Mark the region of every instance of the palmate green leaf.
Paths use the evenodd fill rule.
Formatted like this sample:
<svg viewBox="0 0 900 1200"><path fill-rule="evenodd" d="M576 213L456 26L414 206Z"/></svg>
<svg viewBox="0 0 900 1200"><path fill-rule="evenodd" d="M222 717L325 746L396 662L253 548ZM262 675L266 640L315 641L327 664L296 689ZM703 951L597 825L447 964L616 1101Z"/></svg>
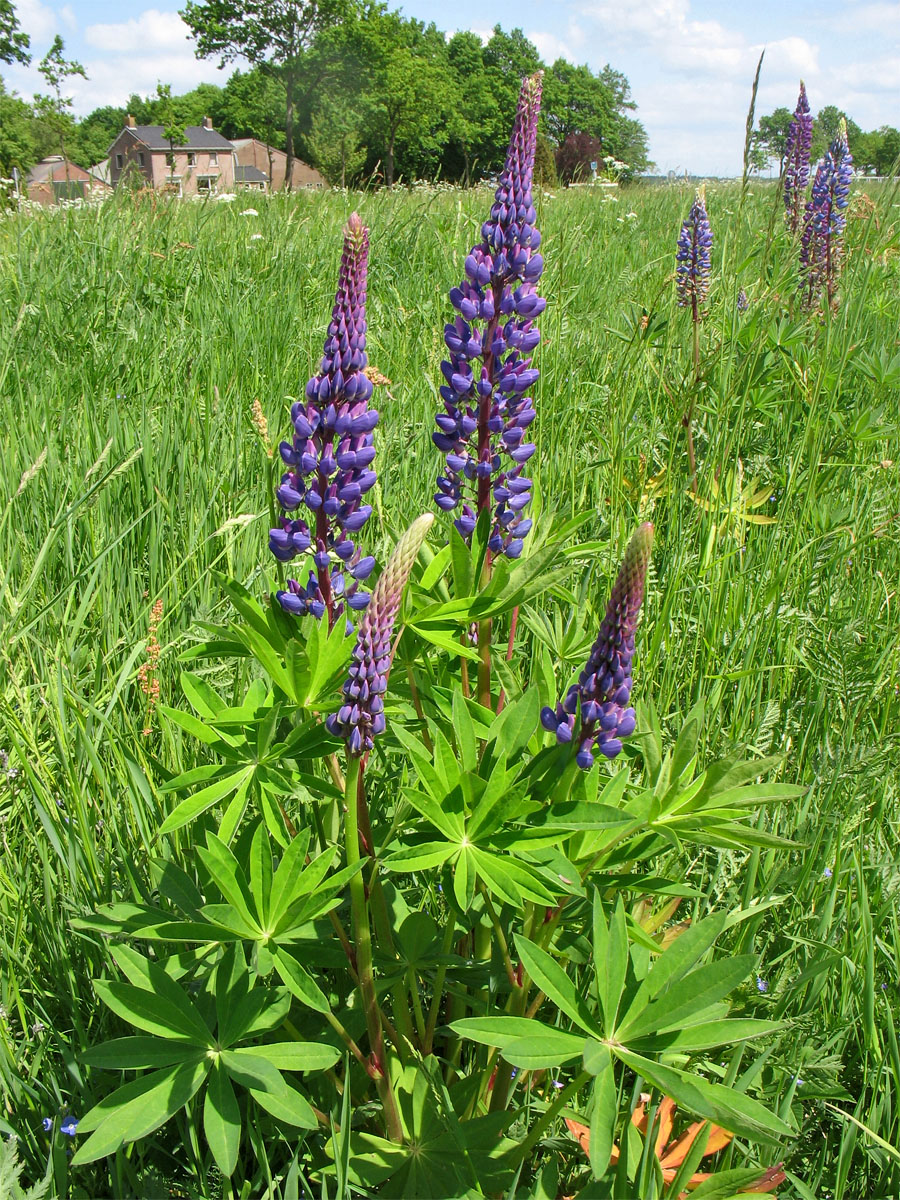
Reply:
<svg viewBox="0 0 900 1200"><path fill-rule="evenodd" d="M279 1070L302 1071L319 1071L329 1069L342 1057L340 1051L333 1046L323 1043L293 1041L259 1045L252 1048L253 1054L266 1060Z"/></svg>
<svg viewBox="0 0 900 1200"><path fill-rule="evenodd" d="M221 1045L231 1047L236 1042L273 1029L281 1025L290 1010L290 995L287 989L257 987L241 998L228 1013L225 1023L220 1025L219 1040Z"/></svg>
<svg viewBox="0 0 900 1200"><path fill-rule="evenodd" d="M402 847L394 851L382 860L382 865L387 871L410 872L421 870L441 864L458 851L458 845L451 842L426 842L418 845Z"/></svg>
<svg viewBox="0 0 900 1200"><path fill-rule="evenodd" d="M262 932L259 922L259 915L255 910L255 904L245 874L233 853L215 834L207 832L207 847L198 847L196 853L225 899L237 912L249 928Z"/></svg>
<svg viewBox="0 0 900 1200"><path fill-rule="evenodd" d="M621 895L619 896L610 927L607 923L599 890L595 889L593 901L593 952L595 964L595 980L606 1036L611 1038L616 1027L616 1019L624 987L628 962L629 946L624 907Z"/></svg>
<svg viewBox="0 0 900 1200"><path fill-rule="evenodd" d="M477 767L478 753L478 747L474 724L472 717L461 691L454 689L452 704L452 723L458 752L463 769L467 771L475 771Z"/></svg>
<svg viewBox="0 0 900 1200"><path fill-rule="evenodd" d="M504 1059L518 1068L536 1070L557 1066L582 1056L585 1043L584 1036L559 1030L546 1028L508 1041L500 1051Z"/></svg>
<svg viewBox="0 0 900 1200"><path fill-rule="evenodd" d="M115 1070L133 1070L154 1069L176 1065L181 1062L197 1059L198 1049L193 1043L143 1036L128 1036L90 1047L79 1055L79 1061L100 1069Z"/></svg>
<svg viewBox="0 0 900 1200"><path fill-rule="evenodd" d="M259 822L251 842L250 855L250 889L256 905L256 911L264 927L268 927L269 917L269 905L272 889L273 876L271 847L264 823Z"/></svg>
<svg viewBox="0 0 900 1200"><path fill-rule="evenodd" d="M235 1171L241 1138L241 1114L231 1081L221 1062L217 1061L211 1071L204 1105L203 1118L205 1136L217 1166L227 1178Z"/></svg>
<svg viewBox="0 0 900 1200"><path fill-rule="evenodd" d="M315 708L324 697L330 699L333 681L336 676L345 674L354 645L354 639L347 636L344 626L339 620L330 632L326 622L315 622L310 625L307 644L310 673L306 695L297 697L301 706Z"/></svg>
<svg viewBox="0 0 900 1200"><path fill-rule="evenodd" d="M676 1068L649 1059L615 1044L612 1048L616 1056L681 1106L735 1134L757 1141L778 1144L779 1139L796 1136L796 1131L758 1102L745 1094L721 1084L715 1084Z"/></svg>
<svg viewBox="0 0 900 1200"><path fill-rule="evenodd" d="M721 913L715 913L692 925L680 935L666 951L659 957L633 997L627 1013L621 1019L621 1028L627 1028L632 1015L636 1016L667 987L677 982L692 969L712 946L725 927L725 916Z"/></svg>
<svg viewBox="0 0 900 1200"><path fill-rule="evenodd" d="M201 719L215 718L227 708L226 704L211 685L201 677L191 672L183 671L180 675L180 682L183 693Z"/></svg>
<svg viewBox="0 0 900 1200"><path fill-rule="evenodd" d="M479 1044L502 1049L512 1041L529 1036L557 1032L552 1028L532 1019L507 1016L465 1018L452 1022L450 1027L459 1035Z"/></svg>
<svg viewBox="0 0 900 1200"><path fill-rule="evenodd" d="M251 763L209 785L182 802L167 816L159 830L160 836L182 827L237 790L251 778L256 766Z"/></svg>
<svg viewBox="0 0 900 1200"><path fill-rule="evenodd" d="M403 788L403 797L441 833L453 843L460 844L465 834L465 824L461 804L461 797L456 797L456 804L452 807L443 807L444 792L440 792L440 800L415 789ZM437 776L435 772L434 777L437 783Z"/></svg>
<svg viewBox="0 0 900 1200"><path fill-rule="evenodd" d="M721 959L696 969L661 993L656 1003L651 1003L641 1011L633 1011L616 1031L617 1038L628 1043L636 1038L682 1026L694 1013L702 1011L725 997L747 977L756 962L755 955L743 955L738 957Z"/></svg>
<svg viewBox="0 0 900 1200"><path fill-rule="evenodd" d="M690 1026L684 1029L674 1029L648 1035L644 1037L628 1037L629 1048L639 1053L677 1053L694 1052L720 1046L730 1046L738 1042L771 1034L783 1028L781 1023L749 1018L737 1018L712 1021Z"/></svg>
<svg viewBox="0 0 900 1200"><path fill-rule="evenodd" d="M272 950L274 966L279 976L292 994L308 1007L325 1015L330 1012L330 1006L326 997L308 971L291 955L279 947Z"/></svg>
<svg viewBox="0 0 900 1200"><path fill-rule="evenodd" d="M760 1167L736 1168L718 1172L709 1179L700 1184L698 1188L690 1193L693 1200L745 1200L749 1186L758 1181L765 1173Z"/></svg>
<svg viewBox="0 0 900 1200"><path fill-rule="evenodd" d="M295 1089L289 1086L275 1067L257 1053L255 1048L239 1048L232 1051L222 1051L221 1061L231 1077L248 1089L259 1105L276 1118L294 1127L312 1129L317 1127L316 1117L308 1101Z"/></svg>
<svg viewBox="0 0 900 1200"><path fill-rule="evenodd" d="M478 841L493 833L502 826L510 810L510 806L513 798L510 793L515 773L507 771L507 755L502 750L496 757L481 795L467 824L466 831L471 840Z"/></svg>
<svg viewBox="0 0 900 1200"><path fill-rule="evenodd" d="M464 846L460 850L455 861L455 866L453 876L453 885L455 900L463 912L467 911L473 902L476 879L476 875L469 848Z"/></svg>
<svg viewBox="0 0 900 1200"><path fill-rule="evenodd" d="M528 743L539 724L541 698L538 689L530 688L515 702L506 706L495 719L488 733L488 742L496 742L497 750L502 752L508 761L514 761Z"/></svg>
<svg viewBox="0 0 900 1200"><path fill-rule="evenodd" d="M166 792L180 790L187 787L191 787L198 783L205 782L215 776L228 773L231 764L223 766L220 762L196 767L182 773L163 783L159 787L160 792Z"/></svg>
<svg viewBox="0 0 900 1200"><path fill-rule="evenodd" d="M97 980L94 984L96 992L107 1006L124 1020L138 1028L163 1038L172 1038L186 1041L198 1046L212 1045L212 1036L209 1030L203 1026L196 1011L187 1017L184 1009L176 1006L166 998L127 984Z"/></svg>
<svg viewBox="0 0 900 1200"><path fill-rule="evenodd" d="M190 1101L202 1084L212 1066L212 1060L204 1054L193 1062L188 1062L144 1076L111 1094L80 1120L80 1130L94 1130L90 1137L80 1146L72 1160L72 1166L80 1166L112 1154L125 1144L146 1136L161 1126Z"/></svg>
<svg viewBox="0 0 900 1200"><path fill-rule="evenodd" d="M478 661L478 654L477 650L448 629L412 619L406 622L406 627L422 639L451 655L461 657L474 662Z"/></svg>
<svg viewBox="0 0 900 1200"><path fill-rule="evenodd" d="M269 902L268 918L273 927L290 905L303 894L310 890L302 884L306 870L306 859L310 838L310 829L300 831L291 841L284 853L272 880ZM335 848L332 848L314 862L323 861L323 873L327 870L334 858Z"/></svg>
<svg viewBox="0 0 900 1200"><path fill-rule="evenodd" d="M560 964L546 951L522 935L516 935L515 941L519 956L525 969L538 988L542 991L575 1023L589 1034L599 1038L604 1036L593 1015Z"/></svg>
<svg viewBox="0 0 900 1200"><path fill-rule="evenodd" d="M164 705L159 705L158 710L161 714L201 742L207 745L234 745L233 739L211 729L201 720L190 713Z"/></svg>
<svg viewBox="0 0 900 1200"><path fill-rule="evenodd" d="M425 593L430 592L443 577L450 565L452 550L452 546L448 544L435 554L422 573L421 577L416 580L416 587Z"/></svg>
<svg viewBox="0 0 900 1200"><path fill-rule="evenodd" d="M611 1055L608 1047L604 1047L605 1061L597 1057L593 1072L595 1078L592 1087L592 1105L589 1132L588 1154L593 1179L599 1179L607 1171L610 1161L618 1112L618 1097Z"/></svg>
<svg viewBox="0 0 900 1200"><path fill-rule="evenodd" d="M536 872L527 869L511 857L494 854L480 848L474 848L472 853L475 867L479 875L489 888L517 906L521 906L522 898L538 904L555 904L557 894L544 885L540 876Z"/></svg>

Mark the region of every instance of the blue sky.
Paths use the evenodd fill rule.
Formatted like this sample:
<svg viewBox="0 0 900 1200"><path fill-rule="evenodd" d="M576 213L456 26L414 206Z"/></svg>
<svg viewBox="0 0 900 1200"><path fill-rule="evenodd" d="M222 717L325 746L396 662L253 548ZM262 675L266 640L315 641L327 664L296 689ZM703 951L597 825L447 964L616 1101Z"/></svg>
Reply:
<svg viewBox="0 0 900 1200"><path fill-rule="evenodd" d="M900 0L735 0L527 0L490 6L479 0L404 0L404 13L448 28L472 29L486 36L494 24L522 27L549 62L560 56L598 68L608 61L628 76L658 169L727 174L739 172L751 80L760 49L767 47L757 112L768 112L781 103L793 108L800 78L805 80L814 111L830 102L843 108L865 129L900 123ZM131 90L148 95L160 80L183 92L202 80L221 83L228 74L219 72L214 62L196 61L177 12L182 0L67 0L15 0L18 15L39 59L57 31L66 41L67 54L85 64L90 81L75 80L70 90L80 115L100 104L123 104ZM34 68L4 67L6 83L26 96L41 87Z"/></svg>

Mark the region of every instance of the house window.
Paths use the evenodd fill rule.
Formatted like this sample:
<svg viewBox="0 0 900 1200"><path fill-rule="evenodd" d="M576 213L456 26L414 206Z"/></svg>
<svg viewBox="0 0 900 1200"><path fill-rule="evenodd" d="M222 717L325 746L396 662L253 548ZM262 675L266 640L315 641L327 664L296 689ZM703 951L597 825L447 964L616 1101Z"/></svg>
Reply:
<svg viewBox="0 0 900 1200"><path fill-rule="evenodd" d="M210 166L218 166L218 152L211 152L209 158Z"/></svg>
<svg viewBox="0 0 900 1200"><path fill-rule="evenodd" d="M116 159L116 168L120 170L124 167L124 155L121 153L117 153L115 157Z"/></svg>
<svg viewBox="0 0 900 1200"><path fill-rule="evenodd" d="M187 157L187 165L190 167L196 167L197 157L195 152L188 152Z"/></svg>
<svg viewBox="0 0 900 1200"><path fill-rule="evenodd" d="M145 164L145 156L144 152L138 152L138 163L142 168Z"/></svg>
<svg viewBox="0 0 900 1200"><path fill-rule="evenodd" d="M214 190L215 177L208 175L197 176L197 187L198 193L212 193Z"/></svg>

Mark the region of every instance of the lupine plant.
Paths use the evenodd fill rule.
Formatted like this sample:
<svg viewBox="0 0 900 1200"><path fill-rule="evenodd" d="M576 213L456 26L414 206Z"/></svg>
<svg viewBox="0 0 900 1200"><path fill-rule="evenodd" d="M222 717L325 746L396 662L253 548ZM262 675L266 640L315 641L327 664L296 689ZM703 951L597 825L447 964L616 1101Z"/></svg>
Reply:
<svg viewBox="0 0 900 1200"><path fill-rule="evenodd" d="M786 224L793 234L799 229L803 212L810 171L810 156L813 120L804 84L801 80L798 100L789 127L786 140L783 179L783 188Z"/></svg>
<svg viewBox="0 0 900 1200"><path fill-rule="evenodd" d="M701 186L696 193L694 202L678 236L676 251L676 290L678 306L689 308L692 321L692 356L694 376L690 402L682 422L685 428L691 490L696 492L696 459L693 435L693 416L700 373L700 325L710 286L712 231L706 209L705 188Z"/></svg>
<svg viewBox="0 0 900 1200"><path fill-rule="evenodd" d="M800 259L805 305L810 308L815 306L823 290L829 307L834 303L838 281L843 263L843 242L853 165L847 137L846 121L842 118L839 129L828 150L818 164L810 198L805 209L800 251Z"/></svg>
<svg viewBox="0 0 900 1200"><path fill-rule="evenodd" d="M541 83L539 74L524 81L506 165L480 242L465 260L466 280L450 297L460 316L444 330L449 353L436 443L446 458L436 504L461 511L443 539L428 512L401 534L369 597L354 588L374 568L355 543L369 515L375 422L364 368L367 231L355 215L347 224L337 297L320 370L291 412L293 438L282 444L281 520L269 542L278 563L310 558L308 582L290 582L265 600L228 582L235 617L191 647L188 661L234 659L252 680L238 703L227 703L200 674L186 669L182 685L193 712L161 707L164 720L207 745L210 762L163 781L174 802L160 828L162 855L151 892L80 922L119 940L112 959L125 979L98 980L98 996L136 1031L90 1052L94 1067L138 1072L81 1118L76 1164L114 1153L171 1121L190 1146L202 1181L215 1165L229 1195L249 1193L251 1159L260 1144L283 1148L291 1194L351 1194L397 1197L546 1196L539 1167L565 1145L573 1185L676 1197L710 1151L707 1121L745 1141L747 1168L730 1168L717 1194L766 1190L781 1175L757 1157L793 1131L759 1099L756 1071L737 1072L743 1043L772 1034L774 1023L729 1013L728 995L752 988L757 958L713 948L727 937L723 911L669 926L686 888L654 867L672 843L717 849L781 845L757 819L759 805L798 795L789 785L762 782L775 760L701 762L702 705L691 710L673 746L664 738L650 695L640 701L641 614L661 585L652 575L653 525L642 522L628 542L603 615L587 602L581 617L599 631L575 680L554 660L549 639L523 634L515 616L552 591L564 596L579 564L607 579L616 558L607 542L568 544L590 519L526 518L533 383L542 260L530 187ZM699 316L709 274L709 226L699 199L685 235L685 273L678 287ZM677 1171L656 1177L654 1105L699 1117ZM473 696L466 669L477 661L480 685Z"/></svg>

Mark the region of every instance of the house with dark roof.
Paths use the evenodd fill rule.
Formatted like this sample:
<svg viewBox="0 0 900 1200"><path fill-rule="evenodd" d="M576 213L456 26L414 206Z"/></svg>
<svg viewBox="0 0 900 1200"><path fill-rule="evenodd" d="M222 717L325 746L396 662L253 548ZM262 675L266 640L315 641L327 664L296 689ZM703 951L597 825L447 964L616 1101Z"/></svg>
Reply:
<svg viewBox="0 0 900 1200"><path fill-rule="evenodd" d="M232 141L238 167L253 168L264 176L269 188L274 191L281 190L285 187L287 156L285 152L253 138L239 138ZM322 175L314 168L301 160L294 158L292 165L290 186L293 190L310 189L324 189L327 185Z"/></svg>
<svg viewBox="0 0 900 1200"><path fill-rule="evenodd" d="M27 175L26 186L28 199L44 206L49 206L67 199L85 199L99 197L109 192L109 185L95 174L58 155L51 155L33 166Z"/></svg>
<svg viewBox="0 0 900 1200"><path fill-rule="evenodd" d="M246 166L238 164L235 168L235 183L237 187L261 191L266 191L268 182L267 175L255 166Z"/></svg>
<svg viewBox="0 0 900 1200"><path fill-rule="evenodd" d="M233 191L235 183L234 146L214 129L210 118L205 117L202 126L186 126L184 142L172 147L164 134L164 127L160 125L138 125L130 115L125 126L110 148L110 181L115 188L119 183L168 190L177 195L213 194Z"/></svg>

